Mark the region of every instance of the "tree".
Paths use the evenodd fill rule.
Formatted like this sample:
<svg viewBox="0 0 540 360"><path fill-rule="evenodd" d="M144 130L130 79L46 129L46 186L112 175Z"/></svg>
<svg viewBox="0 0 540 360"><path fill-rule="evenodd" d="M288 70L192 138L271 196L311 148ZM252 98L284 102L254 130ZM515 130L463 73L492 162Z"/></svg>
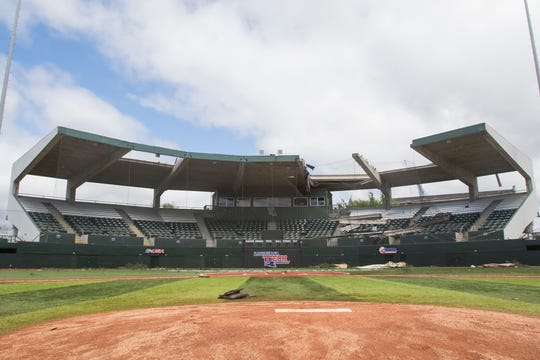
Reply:
<svg viewBox="0 0 540 360"><path fill-rule="evenodd" d="M384 202L384 197L382 193L379 199L376 199L373 192L368 192L368 200L357 199L353 200L351 196L347 202L343 200L338 204L338 208L370 208L379 207L383 206Z"/></svg>

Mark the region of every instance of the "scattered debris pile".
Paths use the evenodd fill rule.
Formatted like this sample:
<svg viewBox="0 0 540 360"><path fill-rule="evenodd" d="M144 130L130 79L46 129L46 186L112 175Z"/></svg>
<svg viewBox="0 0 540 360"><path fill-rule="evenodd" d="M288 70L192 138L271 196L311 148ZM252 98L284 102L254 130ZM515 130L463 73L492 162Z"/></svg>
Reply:
<svg viewBox="0 0 540 360"><path fill-rule="evenodd" d="M218 296L218 299L222 299L235 300L242 299L250 297L254 297L254 295L251 295L247 293L242 293L243 288L238 288L240 289L236 289L230 290Z"/></svg>
<svg viewBox="0 0 540 360"><path fill-rule="evenodd" d="M357 266L356 268L361 270L368 271L381 270L385 269L398 268L403 268L407 266L408 265L404 262L396 262L388 261L387 263L383 264L375 264L363 266Z"/></svg>
<svg viewBox="0 0 540 360"><path fill-rule="evenodd" d="M507 263L491 263L483 264L482 266L486 268L501 268L517 267L517 265L513 263L509 262L505 262Z"/></svg>

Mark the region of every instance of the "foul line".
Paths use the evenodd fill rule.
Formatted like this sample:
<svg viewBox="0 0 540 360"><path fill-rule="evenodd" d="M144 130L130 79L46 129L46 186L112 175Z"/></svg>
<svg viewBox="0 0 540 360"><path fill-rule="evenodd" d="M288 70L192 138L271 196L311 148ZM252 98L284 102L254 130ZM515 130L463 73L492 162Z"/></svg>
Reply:
<svg viewBox="0 0 540 360"><path fill-rule="evenodd" d="M345 313L352 312L352 310L348 308L344 308L324 309L316 308L314 309L275 309L276 314L277 313Z"/></svg>

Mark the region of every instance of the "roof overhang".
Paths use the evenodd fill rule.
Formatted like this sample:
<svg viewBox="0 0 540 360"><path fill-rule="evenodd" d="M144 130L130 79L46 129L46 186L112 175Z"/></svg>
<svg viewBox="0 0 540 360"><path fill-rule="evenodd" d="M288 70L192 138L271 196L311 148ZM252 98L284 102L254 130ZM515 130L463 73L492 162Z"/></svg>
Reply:
<svg viewBox="0 0 540 360"><path fill-rule="evenodd" d="M478 177L509 172L519 172L525 179L529 193L533 185L533 166L531 160L485 123L475 125L413 140L411 147L432 162L431 164L377 172L371 174L345 175L310 175L311 185L316 187L327 188L332 191L374 189L384 187L389 188L455 180L459 180L468 185L474 185ZM353 154L353 158L363 158L357 154Z"/></svg>
<svg viewBox="0 0 540 360"><path fill-rule="evenodd" d="M518 172L524 177L528 187L532 186L533 170L532 160L522 153L499 134L485 123L474 125L421 138L413 140L411 147L455 178L467 183L473 178L489 175L511 172Z"/></svg>
<svg viewBox="0 0 540 360"><path fill-rule="evenodd" d="M533 176L532 161L486 124L479 124L413 140L411 147L431 161L431 164L366 174L310 175L303 160L297 155L242 156L191 152L125 141L62 127L57 128L47 135L13 165L12 175L13 193L17 191L17 184L28 174L68 180L68 186L75 188L86 182L155 189L158 194L168 190L182 190L216 192L226 196L271 196L308 194L311 187L337 191L381 188L381 184L388 188L454 180L461 180L467 184L477 177L508 172L517 171L525 178L528 188L533 186ZM125 157L131 150L154 155L145 157L158 159L162 155L174 158L177 163L163 163Z"/></svg>
<svg viewBox="0 0 540 360"><path fill-rule="evenodd" d="M125 141L62 127L58 127L39 142L29 151L14 163L12 174L13 183L17 184L27 175L33 175L64 179L76 187L87 182L165 190L180 190L218 192L225 195L246 196L256 194L262 196L276 196L282 194L305 194L308 188L307 171L303 160L296 155L243 156L189 152ZM177 164L169 164L156 161L142 160L124 157L132 150L153 155L146 158L165 156L176 158ZM182 166L176 166L180 161Z"/></svg>

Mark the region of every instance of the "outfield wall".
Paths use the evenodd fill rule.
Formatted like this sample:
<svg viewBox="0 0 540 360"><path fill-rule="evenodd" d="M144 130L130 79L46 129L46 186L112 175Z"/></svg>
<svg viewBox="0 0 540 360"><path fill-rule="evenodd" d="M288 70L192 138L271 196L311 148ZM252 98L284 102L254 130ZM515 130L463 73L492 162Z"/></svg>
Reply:
<svg viewBox="0 0 540 360"><path fill-rule="evenodd" d="M333 247L241 247L219 248L123 246L109 245L57 244L32 242L0 244L0 268L113 268L133 264L142 264L149 267L192 268L230 268L275 266L279 268L284 267L307 267L327 264L346 263L351 267L355 266L384 263L388 261L404 261L415 266L460 266L481 265L486 263L511 261L531 265L540 265L540 240L485 241L397 245L392 247L387 246L382 249L380 245L347 246Z"/></svg>

